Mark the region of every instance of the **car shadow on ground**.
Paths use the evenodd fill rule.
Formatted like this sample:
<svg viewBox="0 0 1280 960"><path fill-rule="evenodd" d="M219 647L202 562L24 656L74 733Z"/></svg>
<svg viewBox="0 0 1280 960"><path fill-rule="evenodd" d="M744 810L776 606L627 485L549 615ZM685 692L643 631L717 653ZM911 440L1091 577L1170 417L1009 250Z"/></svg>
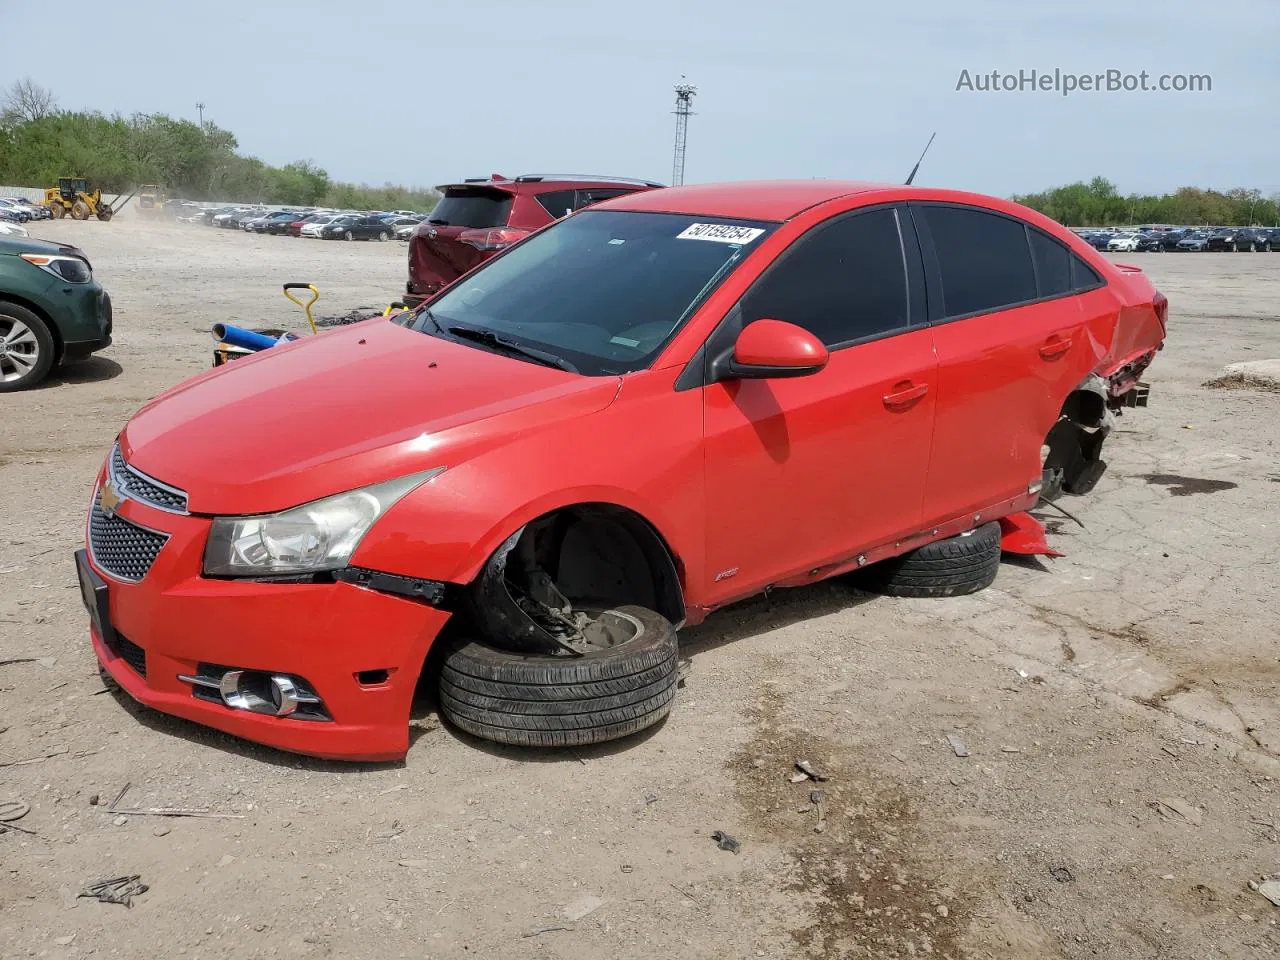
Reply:
<svg viewBox="0 0 1280 960"><path fill-rule="evenodd" d="M99 356L93 356L80 360L68 361L58 367L41 383L36 385L34 389L50 389L65 385L75 385L101 382L113 379L123 372L121 365L112 359Z"/></svg>

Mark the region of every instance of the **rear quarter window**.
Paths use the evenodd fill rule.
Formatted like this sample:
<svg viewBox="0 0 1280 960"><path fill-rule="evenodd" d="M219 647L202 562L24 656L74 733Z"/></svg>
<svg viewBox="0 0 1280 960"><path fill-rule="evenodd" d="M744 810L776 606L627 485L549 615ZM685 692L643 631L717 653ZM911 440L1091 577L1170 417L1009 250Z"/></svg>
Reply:
<svg viewBox="0 0 1280 960"><path fill-rule="evenodd" d="M545 192L536 196L537 202L545 209L548 214L557 219L562 218L574 209L577 191L570 189Z"/></svg>
<svg viewBox="0 0 1280 960"><path fill-rule="evenodd" d="M1036 228L1027 227L1036 273L1039 296L1048 297L1063 295L1074 289L1071 274L1071 259L1072 255L1064 245Z"/></svg>

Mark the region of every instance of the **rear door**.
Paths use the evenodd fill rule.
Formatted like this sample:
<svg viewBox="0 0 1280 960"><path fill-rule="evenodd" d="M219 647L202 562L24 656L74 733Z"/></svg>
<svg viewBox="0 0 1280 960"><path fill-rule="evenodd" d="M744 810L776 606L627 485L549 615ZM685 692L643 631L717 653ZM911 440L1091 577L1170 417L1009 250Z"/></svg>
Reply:
<svg viewBox="0 0 1280 960"><path fill-rule="evenodd" d="M748 379L714 383L703 387L708 526L705 594L716 604L832 562L848 559L861 549L917 531L928 464L936 394L936 363L924 312L923 274L904 206L857 210L821 223L799 239L766 270L712 336L708 354L731 346L741 328L764 317L794 323L817 335L831 351L828 366L814 375L790 379Z"/></svg>
<svg viewBox="0 0 1280 960"><path fill-rule="evenodd" d="M910 206L921 240L929 286L933 338L939 361L936 427L924 503L925 527L1025 494L1041 475L1040 450L1069 393L1094 369L1106 344L1086 331L1088 317L1076 292L1101 286L1102 279L1058 240L1018 219L985 209L954 204L915 202Z"/></svg>

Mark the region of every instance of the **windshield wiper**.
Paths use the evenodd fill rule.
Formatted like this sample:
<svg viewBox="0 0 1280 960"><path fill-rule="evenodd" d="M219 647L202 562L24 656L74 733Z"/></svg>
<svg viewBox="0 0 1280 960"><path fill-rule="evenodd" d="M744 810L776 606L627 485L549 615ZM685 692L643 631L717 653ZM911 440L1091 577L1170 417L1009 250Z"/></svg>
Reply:
<svg viewBox="0 0 1280 960"><path fill-rule="evenodd" d="M430 308L424 308L420 310L420 315L430 322L431 324L437 332L444 333L444 329L434 315Z"/></svg>
<svg viewBox="0 0 1280 960"><path fill-rule="evenodd" d="M456 325L447 327L447 332L459 338L468 340L494 348L512 355L516 355L575 374L579 372L573 364L556 355L519 344L514 341L501 337L490 330Z"/></svg>

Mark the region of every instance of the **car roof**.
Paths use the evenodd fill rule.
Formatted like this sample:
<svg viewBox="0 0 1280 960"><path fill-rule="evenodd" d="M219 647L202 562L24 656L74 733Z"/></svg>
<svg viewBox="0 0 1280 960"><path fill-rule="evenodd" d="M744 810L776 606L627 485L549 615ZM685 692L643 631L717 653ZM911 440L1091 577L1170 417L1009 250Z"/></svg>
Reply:
<svg viewBox="0 0 1280 960"><path fill-rule="evenodd" d="M815 205L855 194L900 190L898 185L860 181L814 180L751 181L689 185L632 193L594 205L594 209L607 209L704 215L759 220L786 220Z"/></svg>
<svg viewBox="0 0 1280 960"><path fill-rule="evenodd" d="M855 196L865 203L912 201L964 204L1014 216L1054 233L1063 227L1034 210L1008 200L964 191L864 181L812 179L803 180L754 181L684 186L632 193L595 204L591 209L684 214L767 221L786 221L818 205Z"/></svg>

